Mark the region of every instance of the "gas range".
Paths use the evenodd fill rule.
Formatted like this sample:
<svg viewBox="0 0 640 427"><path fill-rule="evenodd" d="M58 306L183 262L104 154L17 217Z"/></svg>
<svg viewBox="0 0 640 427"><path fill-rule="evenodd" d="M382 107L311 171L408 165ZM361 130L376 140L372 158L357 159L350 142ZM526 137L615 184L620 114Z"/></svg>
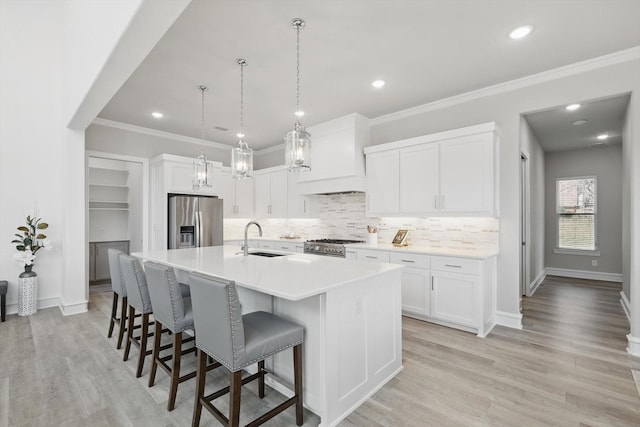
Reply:
<svg viewBox="0 0 640 427"><path fill-rule="evenodd" d="M364 243L360 240L334 239L317 239L315 240L309 240L304 243L304 253L340 257L345 258L345 245L355 243Z"/></svg>

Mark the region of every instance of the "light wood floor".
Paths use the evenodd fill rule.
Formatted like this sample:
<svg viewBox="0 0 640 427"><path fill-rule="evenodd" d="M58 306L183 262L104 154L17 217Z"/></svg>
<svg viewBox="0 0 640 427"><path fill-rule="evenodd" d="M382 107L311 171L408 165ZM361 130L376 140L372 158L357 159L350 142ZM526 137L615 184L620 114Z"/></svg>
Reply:
<svg viewBox="0 0 640 427"><path fill-rule="evenodd" d="M640 360L629 357L626 352L627 321L619 302L619 287L608 283L549 277L533 297L524 299L524 331L498 327L486 338L403 317L403 371L344 421L342 427L365 426L640 426L640 397L632 376L632 370L640 370ZM106 339L111 293L91 294L89 313L63 318L58 309L41 310L31 317L10 316L0 326L0 426L190 426L193 401L194 381L181 384L174 412L166 412L168 377L159 369L155 387L147 388L148 362L141 379L135 379L136 349L128 362L121 362L122 352L115 349L115 337ZM281 395L270 389L263 402L256 397L255 387L243 388L242 422L247 422L266 407L280 401ZM293 411L289 410L264 425L271 426L295 426ZM319 419L305 410L305 426L318 426ZM209 374L211 382L221 385L227 376L215 371ZM219 425L209 414L203 413L202 427Z"/></svg>

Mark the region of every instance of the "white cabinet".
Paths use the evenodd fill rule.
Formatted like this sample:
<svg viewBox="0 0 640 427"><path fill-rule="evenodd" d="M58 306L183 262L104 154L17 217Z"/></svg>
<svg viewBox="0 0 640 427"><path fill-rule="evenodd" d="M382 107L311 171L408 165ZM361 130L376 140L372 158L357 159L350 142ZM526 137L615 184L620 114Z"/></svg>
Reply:
<svg viewBox="0 0 640 427"><path fill-rule="evenodd" d="M253 216L254 194L254 184L252 179L234 179L229 168L223 168L220 175L220 196L223 200L224 212L224 218L249 218Z"/></svg>
<svg viewBox="0 0 640 427"><path fill-rule="evenodd" d="M290 242L279 240L259 240L257 246L262 249L267 249L276 251L281 252L287 252L292 253L303 252L303 242Z"/></svg>
<svg viewBox="0 0 640 427"><path fill-rule="evenodd" d="M374 262L389 263L389 253L382 251L363 249L357 249L356 254L356 259L360 261Z"/></svg>
<svg viewBox="0 0 640 427"><path fill-rule="evenodd" d="M255 216L259 218L270 217L287 218L288 190L288 182L287 171L280 167L275 167L254 172L255 210Z"/></svg>
<svg viewBox="0 0 640 427"><path fill-rule="evenodd" d="M497 159L498 129L494 122L481 125L384 144L365 149L367 169L367 216L416 216L453 215L498 216L498 168Z"/></svg>
<svg viewBox="0 0 640 427"><path fill-rule="evenodd" d="M192 188L193 158L162 154L152 159L150 163L150 214L151 218L150 243L150 249L166 249L167 245L168 211L168 194L172 193L181 194L210 195L219 196L222 163L216 162L211 162L213 169L213 187L196 190Z"/></svg>
<svg viewBox="0 0 640 427"><path fill-rule="evenodd" d="M400 169L399 160L399 152L396 150L391 150L367 155L366 161L367 169L367 215L372 214L376 216L383 216L386 214L394 214L398 212L399 200L399 173Z"/></svg>
<svg viewBox="0 0 640 427"><path fill-rule="evenodd" d="M288 218L305 218L310 216L311 210L311 198L301 193L300 183L298 182L301 174L306 174L306 172L287 172L288 182Z"/></svg>
<svg viewBox="0 0 640 427"><path fill-rule="evenodd" d="M401 284L402 296L402 313L410 316L414 315L423 316L430 316L430 287L429 256L425 255L398 253L390 252L389 259L391 263L403 265L407 267L402 271L402 280Z"/></svg>

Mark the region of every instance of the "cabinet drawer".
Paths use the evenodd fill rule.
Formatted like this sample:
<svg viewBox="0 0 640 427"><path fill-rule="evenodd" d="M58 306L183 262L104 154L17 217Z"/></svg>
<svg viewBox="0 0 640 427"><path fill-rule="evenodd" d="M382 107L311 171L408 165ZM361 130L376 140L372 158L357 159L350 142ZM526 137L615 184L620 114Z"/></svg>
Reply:
<svg viewBox="0 0 640 427"><path fill-rule="evenodd" d="M424 269L429 269L429 256L427 255L416 254L402 253L397 253L391 252L389 255L389 259L391 263L405 265L409 267L419 268Z"/></svg>
<svg viewBox="0 0 640 427"><path fill-rule="evenodd" d="M443 257L431 257L431 269L433 270L477 275L480 274L481 266L481 261L472 259Z"/></svg>
<svg viewBox="0 0 640 427"><path fill-rule="evenodd" d="M276 242L273 247L277 250L281 250L291 252L296 252L296 244L294 243L280 242Z"/></svg>
<svg viewBox="0 0 640 427"><path fill-rule="evenodd" d="M357 260L362 260L367 261L389 263L389 255L387 252L381 251L362 249L357 249Z"/></svg>

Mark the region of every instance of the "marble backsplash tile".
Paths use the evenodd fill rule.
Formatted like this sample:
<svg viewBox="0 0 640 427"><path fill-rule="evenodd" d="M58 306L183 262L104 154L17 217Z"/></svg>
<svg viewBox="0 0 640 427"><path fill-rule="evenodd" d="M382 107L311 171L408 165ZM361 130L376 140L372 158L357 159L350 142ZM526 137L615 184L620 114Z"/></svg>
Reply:
<svg viewBox="0 0 640 427"><path fill-rule="evenodd" d="M407 242L411 245L428 247L457 249L498 250L499 219L495 218L460 218L448 217L426 218L369 218L365 216L366 200L364 193L343 194L308 196L314 218L286 219L260 218L255 219L262 225L265 238L279 238L286 235L300 236L301 240L324 238L335 238L361 240L367 240L367 225L378 228L378 242L390 244L398 229L409 229ZM225 239L241 239L247 219L224 219ZM251 230L251 235L255 237L255 230Z"/></svg>

